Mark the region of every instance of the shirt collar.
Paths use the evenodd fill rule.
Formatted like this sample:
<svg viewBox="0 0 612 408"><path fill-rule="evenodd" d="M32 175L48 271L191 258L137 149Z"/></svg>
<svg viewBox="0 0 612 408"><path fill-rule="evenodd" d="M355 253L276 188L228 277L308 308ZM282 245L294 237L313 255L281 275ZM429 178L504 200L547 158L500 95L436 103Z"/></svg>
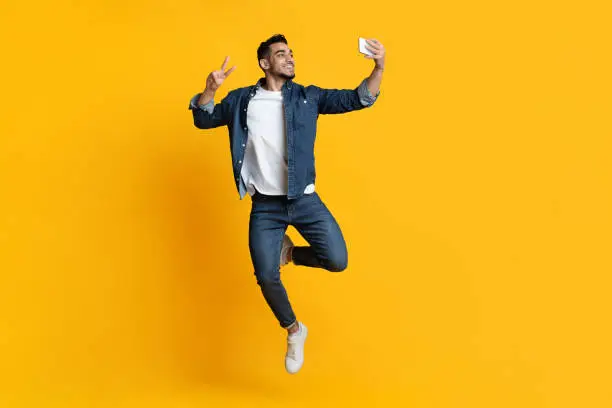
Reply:
<svg viewBox="0 0 612 408"><path fill-rule="evenodd" d="M261 77L253 87L253 90L256 90L264 85L266 81L265 77ZM293 84L293 80L289 79L283 85L281 90L284 90L285 88L290 90L292 88Z"/></svg>

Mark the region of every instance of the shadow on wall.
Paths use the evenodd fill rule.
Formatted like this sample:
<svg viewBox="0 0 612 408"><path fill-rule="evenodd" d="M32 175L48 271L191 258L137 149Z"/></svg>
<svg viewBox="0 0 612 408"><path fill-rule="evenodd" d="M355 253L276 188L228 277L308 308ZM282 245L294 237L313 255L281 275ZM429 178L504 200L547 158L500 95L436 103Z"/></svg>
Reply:
<svg viewBox="0 0 612 408"><path fill-rule="evenodd" d="M169 256L168 276L171 313L169 326L173 358L183 380L192 385L205 384L266 394L280 391L253 372L245 370L243 358L253 355L258 349L256 342L243 340L248 336L241 323L250 318L250 311L254 308L266 307L253 273L248 248L248 210L245 216L234 207L225 202L219 186L221 182L214 169L196 152L183 156L166 156L157 163L152 175L157 203L159 220ZM251 208L248 200L237 204Z"/></svg>

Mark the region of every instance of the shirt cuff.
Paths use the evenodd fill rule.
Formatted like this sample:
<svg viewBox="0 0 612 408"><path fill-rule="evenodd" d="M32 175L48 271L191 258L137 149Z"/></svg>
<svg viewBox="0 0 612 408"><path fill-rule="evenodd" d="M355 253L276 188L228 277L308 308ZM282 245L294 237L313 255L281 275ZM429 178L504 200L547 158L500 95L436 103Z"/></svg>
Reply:
<svg viewBox="0 0 612 408"><path fill-rule="evenodd" d="M359 86L357 90L359 96L360 102L363 106L371 106L377 99L380 94L380 89L375 96L370 92L367 86L367 81L368 80L364 79Z"/></svg>
<svg viewBox="0 0 612 408"><path fill-rule="evenodd" d="M198 101L202 93L198 93L190 100L189 109L200 109L206 111L210 114L212 114L214 109L214 100L209 101L208 103L204 104L197 105L197 101Z"/></svg>

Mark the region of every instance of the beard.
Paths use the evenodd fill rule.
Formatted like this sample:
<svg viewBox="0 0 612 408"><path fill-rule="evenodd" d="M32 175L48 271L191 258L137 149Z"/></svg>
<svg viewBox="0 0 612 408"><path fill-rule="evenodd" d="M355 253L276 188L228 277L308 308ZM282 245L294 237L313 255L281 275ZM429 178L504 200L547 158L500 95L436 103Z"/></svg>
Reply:
<svg viewBox="0 0 612 408"><path fill-rule="evenodd" d="M289 74L280 73L278 76L282 78L287 80L291 80L295 78L295 73L289 75Z"/></svg>
<svg viewBox="0 0 612 408"><path fill-rule="evenodd" d="M292 80L295 76L295 67L292 74L289 74L285 73L283 69L279 67L273 70L274 75L280 78L287 80Z"/></svg>

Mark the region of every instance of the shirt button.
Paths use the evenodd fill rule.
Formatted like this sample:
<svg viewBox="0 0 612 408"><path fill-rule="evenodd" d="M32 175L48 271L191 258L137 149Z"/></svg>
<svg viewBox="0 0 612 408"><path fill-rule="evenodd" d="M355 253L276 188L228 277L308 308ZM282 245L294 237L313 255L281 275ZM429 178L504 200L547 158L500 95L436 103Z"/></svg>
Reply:
<svg viewBox="0 0 612 408"><path fill-rule="evenodd" d="M304 101L305 105L307 102L305 99Z"/></svg>
<svg viewBox="0 0 612 408"><path fill-rule="evenodd" d="M247 129L247 127L244 127L245 132Z"/></svg>
<svg viewBox="0 0 612 408"><path fill-rule="evenodd" d="M243 144L242 143L242 147L245 147L247 145Z"/></svg>
<svg viewBox="0 0 612 408"><path fill-rule="evenodd" d="M244 111L246 112L247 110L245 107Z"/></svg>
<svg viewBox="0 0 612 408"><path fill-rule="evenodd" d="M240 160L237 162L240 164L243 162Z"/></svg>

